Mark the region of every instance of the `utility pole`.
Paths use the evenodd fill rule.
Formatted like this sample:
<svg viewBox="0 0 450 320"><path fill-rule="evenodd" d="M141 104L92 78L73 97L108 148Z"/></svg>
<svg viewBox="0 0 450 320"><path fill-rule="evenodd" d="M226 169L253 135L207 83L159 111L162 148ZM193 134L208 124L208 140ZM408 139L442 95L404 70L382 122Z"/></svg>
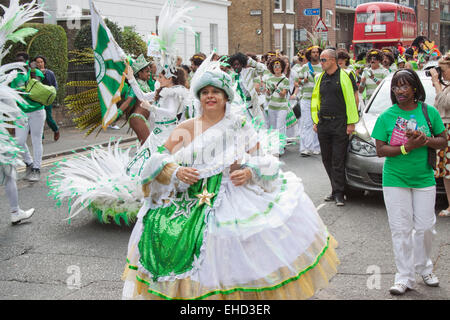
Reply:
<svg viewBox="0 0 450 320"><path fill-rule="evenodd" d="M431 7L431 0L428 0L428 19L427 26L428 24L427 31L427 37L429 41L430 39L430 30L431 26L430 23Z"/></svg>
<svg viewBox="0 0 450 320"><path fill-rule="evenodd" d="M323 19L322 8L322 0L320 0L320 19Z"/></svg>

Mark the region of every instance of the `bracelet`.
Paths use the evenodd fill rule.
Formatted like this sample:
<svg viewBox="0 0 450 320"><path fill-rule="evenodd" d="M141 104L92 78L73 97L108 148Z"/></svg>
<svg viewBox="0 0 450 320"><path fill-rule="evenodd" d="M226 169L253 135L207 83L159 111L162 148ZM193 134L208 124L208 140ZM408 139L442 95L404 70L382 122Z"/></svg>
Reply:
<svg viewBox="0 0 450 320"><path fill-rule="evenodd" d="M405 145L401 145L400 148L401 152L403 155L407 155L408 153L405 148Z"/></svg>
<svg viewBox="0 0 450 320"><path fill-rule="evenodd" d="M116 120L120 118L123 114L123 111L119 108L117 111L117 115Z"/></svg>

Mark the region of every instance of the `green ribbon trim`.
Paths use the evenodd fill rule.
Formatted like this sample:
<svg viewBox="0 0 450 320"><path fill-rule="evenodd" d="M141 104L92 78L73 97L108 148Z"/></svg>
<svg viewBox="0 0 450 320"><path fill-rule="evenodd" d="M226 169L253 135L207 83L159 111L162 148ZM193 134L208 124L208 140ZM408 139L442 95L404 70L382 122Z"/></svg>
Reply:
<svg viewBox="0 0 450 320"><path fill-rule="evenodd" d="M327 242L324 248L312 264L301 271L295 276L283 281L279 284L267 287L257 288L253 288L237 287L232 289L224 290L215 290L194 298L173 298L151 289L148 289L148 292L166 300L201 300L216 294L222 294L224 295L233 293L238 291L247 292L261 292L275 290L281 288L281 287L299 279L304 274L317 266L323 256L329 248L330 235L327 238ZM152 285L151 284L138 276L136 276L136 280L148 286Z"/></svg>
<svg viewBox="0 0 450 320"><path fill-rule="evenodd" d="M155 122L155 124L159 125L163 125L175 123L177 120L177 118L174 119L162 122Z"/></svg>
<svg viewBox="0 0 450 320"><path fill-rule="evenodd" d="M281 176L283 183L283 185L281 186L279 194L275 197L274 201L269 203L268 208L263 212L259 212L246 219L242 220L238 220L230 221L219 223L216 224L218 227L227 225L238 224L243 224L248 223L260 216L263 215L268 215L271 211L276 203L277 204L278 204L281 198L281 194L285 192L286 188L287 180L282 178L285 176Z"/></svg>

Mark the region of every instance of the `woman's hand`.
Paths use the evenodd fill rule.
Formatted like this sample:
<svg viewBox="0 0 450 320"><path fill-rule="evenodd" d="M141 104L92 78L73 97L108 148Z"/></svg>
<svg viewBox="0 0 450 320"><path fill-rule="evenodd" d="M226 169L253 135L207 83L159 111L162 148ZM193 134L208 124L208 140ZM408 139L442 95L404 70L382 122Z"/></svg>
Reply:
<svg viewBox="0 0 450 320"><path fill-rule="evenodd" d="M125 75L128 81L131 81L135 79L132 68L131 66L127 66L126 70Z"/></svg>
<svg viewBox="0 0 450 320"><path fill-rule="evenodd" d="M249 180L252 178L252 174L251 169L247 168L243 169L241 169L233 171L230 176L230 178L232 182L235 186L239 186L243 185Z"/></svg>
<svg viewBox="0 0 450 320"><path fill-rule="evenodd" d="M419 148L427 144L428 142L427 136L422 132L420 132L420 134L416 136L416 135L411 136L408 140L409 141L405 144L405 148L407 152L408 152L414 149Z"/></svg>
<svg viewBox="0 0 450 320"><path fill-rule="evenodd" d="M189 167L180 167L177 172L176 175L179 180L187 184L191 185L195 183L199 180L199 174L197 169Z"/></svg>

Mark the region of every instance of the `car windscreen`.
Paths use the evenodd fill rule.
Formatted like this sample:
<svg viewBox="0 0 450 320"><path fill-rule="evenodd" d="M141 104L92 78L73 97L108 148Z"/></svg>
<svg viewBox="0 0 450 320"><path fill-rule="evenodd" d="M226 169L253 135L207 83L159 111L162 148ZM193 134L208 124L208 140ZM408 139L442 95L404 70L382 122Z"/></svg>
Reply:
<svg viewBox="0 0 450 320"><path fill-rule="evenodd" d="M392 106L391 98L390 94L391 80L386 80L381 86L379 91L377 91L376 95L372 101L368 108L367 113L377 114L381 114L383 111ZM426 97L425 102L429 105L434 105L435 95L436 97L435 89L432 84L431 78L420 78L421 81L425 89Z"/></svg>

